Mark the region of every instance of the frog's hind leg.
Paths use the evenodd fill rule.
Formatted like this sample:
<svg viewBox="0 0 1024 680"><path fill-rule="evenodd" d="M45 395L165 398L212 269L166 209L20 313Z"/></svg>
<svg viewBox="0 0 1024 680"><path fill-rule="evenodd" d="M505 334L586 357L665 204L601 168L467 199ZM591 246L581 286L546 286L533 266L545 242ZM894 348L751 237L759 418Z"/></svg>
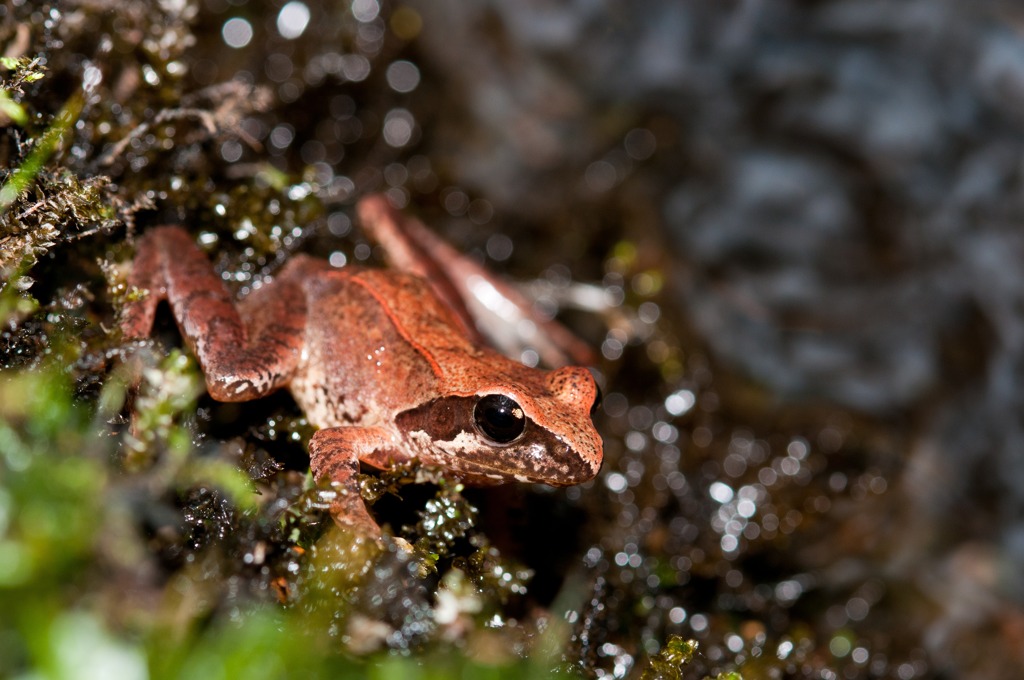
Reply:
<svg viewBox="0 0 1024 680"><path fill-rule="evenodd" d="M592 365L596 359L590 347L567 328L538 310L524 295L471 258L462 254L430 230L420 221L395 209L384 195L369 195L359 201L357 208L361 223L368 234L383 246L392 265L426 279L437 297L453 312L465 337L478 344L490 344L507 356L517 359L525 348L531 348L539 354L542 363L553 368L569 364ZM487 343L478 329L486 330Z"/></svg>
<svg viewBox="0 0 1024 680"><path fill-rule="evenodd" d="M168 301L183 337L202 367L210 396L220 401L245 401L262 397L289 381L300 357L306 318L306 300L301 284L291 277L282 277L264 287L260 294L263 324L247 324L239 314L232 296L205 256L195 245L190 235L180 227L170 226L150 230L140 239L129 280L130 285L150 291L147 297L130 302L124 310L121 326L126 337L145 337L150 333L157 304L164 299Z"/></svg>
<svg viewBox="0 0 1024 680"><path fill-rule="evenodd" d="M151 237L147 237L139 241L128 278L129 298L123 309L119 325L125 338L147 338L151 332L158 303L167 297L165 280L162 274L163 269L160 263L162 256L160 247L150 242Z"/></svg>

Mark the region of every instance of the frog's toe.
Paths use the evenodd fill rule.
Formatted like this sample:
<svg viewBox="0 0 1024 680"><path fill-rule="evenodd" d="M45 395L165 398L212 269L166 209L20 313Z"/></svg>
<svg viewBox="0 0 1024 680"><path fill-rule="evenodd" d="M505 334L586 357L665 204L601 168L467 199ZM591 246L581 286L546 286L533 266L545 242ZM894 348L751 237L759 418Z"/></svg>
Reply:
<svg viewBox="0 0 1024 680"><path fill-rule="evenodd" d="M351 531L361 536L375 541L380 545L382 540L382 532L380 527L370 515L362 498L355 494L356 498L351 498L346 495L339 496L331 505L330 513L335 523L340 527Z"/></svg>

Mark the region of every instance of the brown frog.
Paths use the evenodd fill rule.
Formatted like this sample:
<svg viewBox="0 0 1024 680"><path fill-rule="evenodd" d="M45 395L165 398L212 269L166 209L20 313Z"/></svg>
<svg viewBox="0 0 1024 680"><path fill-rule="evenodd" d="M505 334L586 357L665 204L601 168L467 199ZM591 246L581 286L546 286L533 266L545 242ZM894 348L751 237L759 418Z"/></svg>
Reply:
<svg viewBox="0 0 1024 680"><path fill-rule="evenodd" d="M150 294L126 306L121 326L126 337L146 337L150 334L157 304L166 298L185 340L201 365L210 395L218 401L237 402L258 399L279 388L287 388L317 430L309 444L311 468L316 478L330 478L339 492L330 511L337 522L376 537L381 531L360 498L356 477L361 462L378 469L414 459L445 468L470 485L487 485L515 481L564 486L582 483L596 476L602 461L602 441L590 419L600 394L591 373L583 367L564 367L549 371L530 368L497 352L480 341L456 285L442 273L459 270L469 259L454 255L419 223L396 212L383 196L369 196L357 206L362 224L404 266L420 273L348 266L339 269L306 255L293 256L274 279L237 303L186 231L171 225L147 231L138 243L128 282Z"/></svg>

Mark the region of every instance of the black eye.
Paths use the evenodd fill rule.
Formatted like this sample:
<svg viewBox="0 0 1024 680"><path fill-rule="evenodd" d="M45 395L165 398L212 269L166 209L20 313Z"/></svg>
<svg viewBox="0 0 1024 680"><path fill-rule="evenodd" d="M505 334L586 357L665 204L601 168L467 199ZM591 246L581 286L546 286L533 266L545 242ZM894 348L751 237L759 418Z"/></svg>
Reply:
<svg viewBox="0 0 1024 680"><path fill-rule="evenodd" d="M597 411L602 401L602 393L600 387L596 385L596 392L594 401L590 409L590 414L592 418Z"/></svg>
<svg viewBox="0 0 1024 680"><path fill-rule="evenodd" d="M507 396L495 394L482 397L477 403L474 412L475 422L480 431L493 441L499 443L509 443L521 435L525 429L526 419L522 409L517 402Z"/></svg>

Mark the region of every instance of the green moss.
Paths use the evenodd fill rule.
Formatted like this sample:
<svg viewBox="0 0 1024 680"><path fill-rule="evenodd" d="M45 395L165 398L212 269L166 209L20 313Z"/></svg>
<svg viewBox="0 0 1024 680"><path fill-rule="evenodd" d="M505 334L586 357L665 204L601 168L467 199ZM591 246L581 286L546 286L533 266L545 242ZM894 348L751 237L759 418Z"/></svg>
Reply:
<svg viewBox="0 0 1024 680"><path fill-rule="evenodd" d="M30 119L28 112L19 101L24 93L23 87L42 79L45 74L45 68L41 63L41 58L1 56L0 61L0 69L6 72L0 80L0 124L5 124L10 121L23 128L29 125Z"/></svg>
<svg viewBox="0 0 1024 680"><path fill-rule="evenodd" d="M47 130L36 139L30 151L20 166L11 173L0 190L0 212L5 212L27 192L49 158L58 148L71 126L77 118L82 106L82 97L72 96Z"/></svg>
<svg viewBox="0 0 1024 680"><path fill-rule="evenodd" d="M684 677L684 667L690 664L698 652L698 643L693 640L688 640L678 636L670 636L660 651L650 659L641 676L642 680L680 680Z"/></svg>
<svg viewBox="0 0 1024 680"><path fill-rule="evenodd" d="M108 511L106 502L111 480L104 463L110 444L92 435L90 410L73 402L67 376L58 365L51 364L31 373L6 374L0 384L0 556L0 608L6 613L0 624L0 675L10 675L35 655L37 661L46 658L48 623L56 620L67 606L74 606L83 592L67 587L83 585L95 567L101 534Z"/></svg>

